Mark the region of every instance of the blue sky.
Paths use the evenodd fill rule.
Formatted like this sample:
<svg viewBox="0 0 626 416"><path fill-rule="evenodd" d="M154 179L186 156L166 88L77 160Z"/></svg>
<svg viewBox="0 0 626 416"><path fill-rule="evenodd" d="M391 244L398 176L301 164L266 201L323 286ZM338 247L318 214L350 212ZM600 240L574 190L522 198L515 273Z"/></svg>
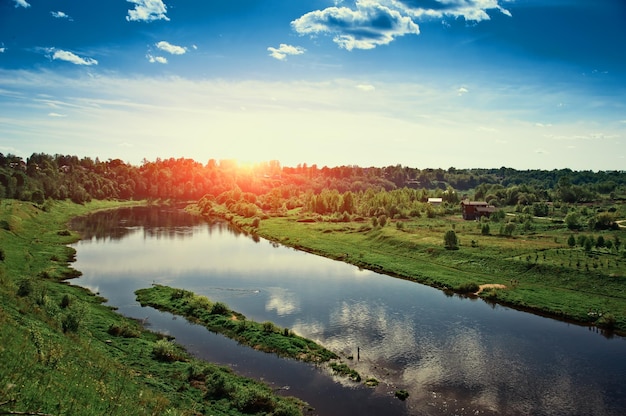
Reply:
<svg viewBox="0 0 626 416"><path fill-rule="evenodd" d="M120 159L137 165L145 158L189 157L204 163L211 158L253 162L277 159L290 167L298 164L382 166L400 164L415 167L512 167L518 169L622 170L626 165L626 5L623 0L371 0L348 1L226 0L110 0L101 3L81 0L0 0L0 152L27 157L34 152Z"/></svg>

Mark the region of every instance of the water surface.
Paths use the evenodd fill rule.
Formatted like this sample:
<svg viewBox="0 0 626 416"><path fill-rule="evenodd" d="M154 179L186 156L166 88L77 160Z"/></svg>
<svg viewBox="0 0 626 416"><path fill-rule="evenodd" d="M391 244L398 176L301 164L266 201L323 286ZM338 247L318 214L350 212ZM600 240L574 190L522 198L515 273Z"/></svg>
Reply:
<svg viewBox="0 0 626 416"><path fill-rule="evenodd" d="M74 227L83 232L84 239L77 243L77 268L84 276L73 281L105 297L125 315L147 320L153 330L169 333L193 353L208 360L227 365L244 375L261 379L283 392L305 399L322 415L388 415L497 414L520 415L620 415L626 413L626 392L623 384L626 374L626 344L621 337L607 338L591 329L488 304L480 300L448 296L437 289L379 274L247 236L222 222L206 222L175 209L137 208L100 213L75 221ZM356 369L364 376L373 376L384 383L374 389L332 379L324 369L255 351L170 315L138 306L133 291L154 283L184 288L225 303L255 321L271 321L314 340L352 360ZM403 403L391 396L399 387L410 392L409 400Z"/></svg>

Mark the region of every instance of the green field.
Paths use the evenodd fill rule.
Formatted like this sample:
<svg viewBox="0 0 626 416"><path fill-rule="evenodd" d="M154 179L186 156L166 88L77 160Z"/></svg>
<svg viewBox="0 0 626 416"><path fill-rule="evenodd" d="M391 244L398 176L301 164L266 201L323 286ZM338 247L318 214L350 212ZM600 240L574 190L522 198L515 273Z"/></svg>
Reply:
<svg viewBox="0 0 626 416"><path fill-rule="evenodd" d="M626 241L626 233L623 229L588 232L571 231L561 221L548 218L525 218L510 235L496 231L505 223L490 222L491 232L485 233L481 222L463 220L458 213L430 218L388 220L384 226L374 225L372 221L360 218L340 222L331 217L309 215L296 208L283 216L267 216L260 221L235 215L225 210L220 213L246 231L295 248L353 264L368 269L421 283L461 294L480 285L499 284L506 285L506 289L486 289L478 295L490 302L496 302L523 310L602 328L607 333L626 333L626 259L623 251L618 250L622 241ZM452 229L458 240L458 250L449 250L444 247L444 234ZM591 241L612 241L603 245L569 245L570 236L578 240L583 236ZM508 223L518 215L512 211L507 217Z"/></svg>
<svg viewBox="0 0 626 416"><path fill-rule="evenodd" d="M123 317L102 304L102 299L82 289L64 283L64 279L75 276L79 273L69 267L75 253L68 245L80 237L68 229L66 224L71 217L96 210L120 207L123 203L94 201L84 205L67 202L49 202L42 206L11 200L2 200L0 204L0 363L0 414L74 415L195 415L199 414L228 415L254 414L301 415L303 404L296 399L277 396L268 386L236 375L227 369L194 359L166 337L142 329L137 322Z"/></svg>

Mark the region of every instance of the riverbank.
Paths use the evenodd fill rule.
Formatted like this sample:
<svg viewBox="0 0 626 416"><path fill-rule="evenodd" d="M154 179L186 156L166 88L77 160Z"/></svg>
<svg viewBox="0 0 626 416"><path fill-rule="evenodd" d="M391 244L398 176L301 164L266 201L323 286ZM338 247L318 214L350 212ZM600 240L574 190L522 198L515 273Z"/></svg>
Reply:
<svg viewBox="0 0 626 416"><path fill-rule="evenodd" d="M359 267L428 285L451 293L472 294L480 285L495 285L477 294L487 302L497 303L524 311L580 324L599 327L607 336L626 333L626 262L622 257L600 249L589 251L569 247L566 242L570 232L547 223L542 231L516 236L484 235L474 221L465 221L453 215L445 218L390 221L384 226L373 225L360 219L342 222L330 221L318 216L314 218L305 217L296 209L283 216L267 216L263 218L245 218L228 211L224 206L214 206L208 215L217 215L250 233L297 249L355 265ZM445 250L442 237L450 228L455 230L460 242L459 250Z"/></svg>
<svg viewBox="0 0 626 416"><path fill-rule="evenodd" d="M143 329L138 322L124 317L103 304L104 299L78 287L67 284L65 280L81 274L70 267L76 253L69 245L81 237L66 226L70 219L93 211L142 204L137 202L93 201L83 205L66 202L47 202L43 206L12 200L1 200L0 205L0 362L0 412L9 414L136 415L161 414L183 415L200 414L228 415L251 414L269 414L300 415L304 404L294 398L278 396L266 385L237 375L228 369L195 359L166 337Z"/></svg>

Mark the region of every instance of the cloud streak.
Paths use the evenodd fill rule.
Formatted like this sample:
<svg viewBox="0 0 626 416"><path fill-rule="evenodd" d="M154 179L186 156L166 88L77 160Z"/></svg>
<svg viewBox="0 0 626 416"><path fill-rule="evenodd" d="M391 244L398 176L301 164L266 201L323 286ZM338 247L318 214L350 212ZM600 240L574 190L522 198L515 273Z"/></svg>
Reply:
<svg viewBox="0 0 626 416"><path fill-rule="evenodd" d="M74 20L71 17L65 13L61 11L52 11L50 12L53 17L59 19L66 19L70 21Z"/></svg>
<svg viewBox="0 0 626 416"><path fill-rule="evenodd" d="M268 55L278 60L286 60L288 55L300 55L305 53L306 49L298 46L294 46L286 44L280 44L279 48L269 47L266 49L271 53Z"/></svg>
<svg viewBox="0 0 626 416"><path fill-rule="evenodd" d="M77 55L69 51L61 50L54 50L52 57L53 60L60 60L72 63L76 65L82 65L89 66L98 64L98 61L92 58L84 58Z"/></svg>
<svg viewBox="0 0 626 416"><path fill-rule="evenodd" d="M19 7L27 8L31 6L27 1L23 0L14 0L15 2L15 6L16 8Z"/></svg>
<svg viewBox="0 0 626 416"><path fill-rule="evenodd" d="M135 4L135 8L131 10L128 10L128 14L126 18L127 21L138 21L149 22L159 20L169 21L170 20L167 16L167 7L162 0L127 0L127 2Z"/></svg>

